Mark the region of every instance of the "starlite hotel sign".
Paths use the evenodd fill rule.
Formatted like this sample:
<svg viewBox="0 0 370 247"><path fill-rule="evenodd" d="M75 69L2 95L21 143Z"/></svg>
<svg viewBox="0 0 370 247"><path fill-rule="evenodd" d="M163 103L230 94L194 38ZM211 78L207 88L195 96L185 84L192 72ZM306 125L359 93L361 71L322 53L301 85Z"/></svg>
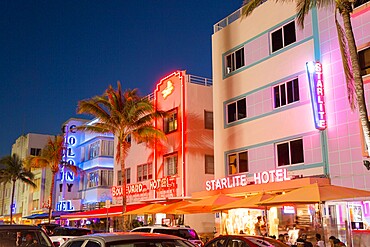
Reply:
<svg viewBox="0 0 370 247"><path fill-rule="evenodd" d="M206 190L209 191L232 188L237 187L244 186L248 186L248 178L247 174L241 174L239 175L231 176L223 178L211 180L206 181ZM274 182L278 182L290 180L290 176L289 178L286 169L275 169L277 170L272 170L254 173L253 177L254 181L254 184L264 184Z"/></svg>
<svg viewBox="0 0 370 247"><path fill-rule="evenodd" d="M314 116L315 124L316 129L321 130L326 129L327 125L326 117L325 102L324 96L325 96L324 90L324 86L322 66L321 62L307 62L306 65L308 76L310 87L312 107Z"/></svg>

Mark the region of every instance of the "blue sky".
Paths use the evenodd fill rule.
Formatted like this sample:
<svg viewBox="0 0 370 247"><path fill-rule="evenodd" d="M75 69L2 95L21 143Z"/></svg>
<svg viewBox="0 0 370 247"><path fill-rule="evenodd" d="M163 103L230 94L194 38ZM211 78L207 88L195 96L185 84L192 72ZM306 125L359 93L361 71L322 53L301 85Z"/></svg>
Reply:
<svg viewBox="0 0 370 247"><path fill-rule="evenodd" d="M150 94L160 78L176 70L187 70L188 73L211 78L212 74L211 53L211 38L214 24L241 7L242 0L190 0L186 1L156 0L115 1L105 0L51 0L35 1L1 0L0 6L0 88L2 95L0 99L1 114L0 157L10 154L11 146L20 135L29 133L58 134L63 123L71 117L87 117L76 114L76 107L79 100L102 94L109 85L115 85L118 80L122 83L123 88L138 88L142 95Z"/></svg>

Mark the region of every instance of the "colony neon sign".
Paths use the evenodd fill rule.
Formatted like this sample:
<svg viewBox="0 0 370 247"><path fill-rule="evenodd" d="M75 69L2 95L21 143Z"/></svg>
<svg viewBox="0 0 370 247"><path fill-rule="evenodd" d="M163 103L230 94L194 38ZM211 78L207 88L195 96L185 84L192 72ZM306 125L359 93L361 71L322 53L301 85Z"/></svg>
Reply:
<svg viewBox="0 0 370 247"><path fill-rule="evenodd" d="M327 128L326 114L324 97L325 95L324 90L323 77L322 66L320 62L307 62L306 65L308 76L310 87L312 105L316 129L323 130Z"/></svg>
<svg viewBox="0 0 370 247"><path fill-rule="evenodd" d="M206 181L206 189L207 191L223 189L238 187L243 186L248 186L248 178L246 174L242 174L235 176ZM287 175L287 169L277 169L275 170L265 171L263 172L255 173L253 177L254 179L254 184L263 184L273 182L278 182L290 180L290 179Z"/></svg>

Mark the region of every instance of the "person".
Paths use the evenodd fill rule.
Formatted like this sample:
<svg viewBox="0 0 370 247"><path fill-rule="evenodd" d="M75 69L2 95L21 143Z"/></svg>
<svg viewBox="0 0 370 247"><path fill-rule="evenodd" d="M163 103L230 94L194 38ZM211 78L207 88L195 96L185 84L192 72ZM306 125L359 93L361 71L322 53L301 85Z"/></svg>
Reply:
<svg viewBox="0 0 370 247"><path fill-rule="evenodd" d="M262 236L261 227L262 222L262 218L263 217L259 216L257 217L257 221L254 226L255 230L254 228L255 234L257 236Z"/></svg>
<svg viewBox="0 0 370 247"><path fill-rule="evenodd" d="M334 236L330 236L329 239L330 245L331 247L335 247L346 246L346 245Z"/></svg>
<svg viewBox="0 0 370 247"><path fill-rule="evenodd" d="M284 234L279 234L278 238L278 242L279 241L284 243L285 238L284 240Z"/></svg>
<svg viewBox="0 0 370 247"><path fill-rule="evenodd" d="M33 239L33 237L31 233L27 233L25 237L26 239L26 241L20 246L25 247L36 247L37 245L37 241Z"/></svg>
<svg viewBox="0 0 370 247"><path fill-rule="evenodd" d="M307 240L307 234L303 233L297 240L298 243L303 243L303 246L306 247L313 247L312 243L308 241Z"/></svg>
<svg viewBox="0 0 370 247"><path fill-rule="evenodd" d="M317 240L316 245L318 247L325 247L324 241L321 239L321 235L318 233L317 232L315 236L316 238L316 242Z"/></svg>
<svg viewBox="0 0 370 247"><path fill-rule="evenodd" d="M283 242L288 245L292 245L291 241L290 243L290 238L288 233L285 233L284 236L284 241Z"/></svg>

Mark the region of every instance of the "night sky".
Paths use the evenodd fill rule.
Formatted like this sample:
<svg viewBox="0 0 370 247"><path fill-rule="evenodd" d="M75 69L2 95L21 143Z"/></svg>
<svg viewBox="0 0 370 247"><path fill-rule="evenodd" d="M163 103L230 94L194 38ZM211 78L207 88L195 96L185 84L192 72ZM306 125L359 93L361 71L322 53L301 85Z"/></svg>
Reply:
<svg viewBox="0 0 370 247"><path fill-rule="evenodd" d="M54 0L36 1L0 0L0 85L1 95L0 104L1 110L0 157L10 154L12 145L20 135L30 133L59 134L61 125L71 117L89 118L86 116L76 114L76 107L79 100L101 95L110 84L116 87L116 81L121 81L123 88L138 88L141 95L146 95L152 92L157 82L164 76L176 70L186 70L191 74L212 78L211 49L211 36L213 32L213 25L241 7L242 0L136 0L132 1L126 0L117 1L105 0Z"/></svg>

